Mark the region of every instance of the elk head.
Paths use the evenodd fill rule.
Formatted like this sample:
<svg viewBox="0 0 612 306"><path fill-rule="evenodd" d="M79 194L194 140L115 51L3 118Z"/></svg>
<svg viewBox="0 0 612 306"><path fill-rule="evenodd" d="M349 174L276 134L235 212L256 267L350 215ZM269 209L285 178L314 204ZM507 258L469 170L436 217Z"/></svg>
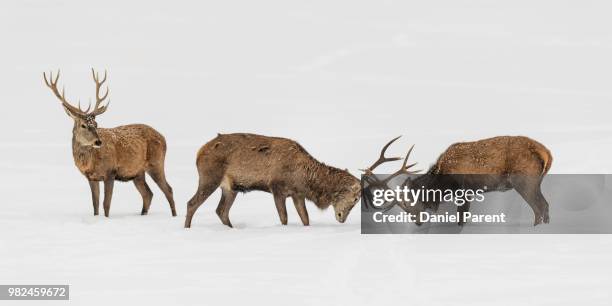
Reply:
<svg viewBox="0 0 612 306"><path fill-rule="evenodd" d="M361 193L361 186L359 180L349 174L350 180L348 183L348 187L344 188L335 196L336 200L332 205L333 206L336 220L341 223L344 223L350 212L359 200Z"/></svg>
<svg viewBox="0 0 612 306"><path fill-rule="evenodd" d="M419 173L421 170L409 170L417 164L417 163L408 164L409 157L414 147L414 144L408 151L399 170L381 180L373 174L374 169L384 163L403 159L399 157L386 157L385 154L389 146L402 136L398 136L387 143L381 150L379 158L369 167L363 170L366 176L365 175L364 193L368 193L372 189L391 189L388 184L391 180L400 175L409 175ZM414 207L401 201L392 201L381 206L377 209L387 210L391 209L394 205L397 205L405 211L411 213L419 212L423 207ZM411 178L407 177L399 186L406 186L411 187ZM368 199L371 197L364 195L363 199Z"/></svg>
<svg viewBox="0 0 612 306"><path fill-rule="evenodd" d="M65 99L65 90L59 91L57 86L60 75L59 69L54 79L53 72L50 72L49 79L47 79L47 75L43 72L43 77L46 84L52 91L56 97L60 100L65 111L74 121L73 134L73 138L79 145L84 146L98 148L103 144L97 132L97 124L95 120L96 116L100 115L106 111L109 103L102 106L101 104L107 97L109 92L108 87L104 96L100 96L100 90L102 86L106 81L107 77L106 70L102 80L100 81L98 73L92 68L92 74L96 87L96 100L94 108L90 112L91 102L88 106L86 110L82 110L79 101L78 108L72 105Z"/></svg>

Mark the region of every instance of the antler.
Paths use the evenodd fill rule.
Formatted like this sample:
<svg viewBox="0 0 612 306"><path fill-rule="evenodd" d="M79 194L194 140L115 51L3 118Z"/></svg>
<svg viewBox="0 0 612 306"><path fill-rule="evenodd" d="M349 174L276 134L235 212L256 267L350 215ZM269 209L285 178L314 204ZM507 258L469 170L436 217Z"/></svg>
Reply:
<svg viewBox="0 0 612 306"><path fill-rule="evenodd" d="M373 175L372 171L377 167L382 164L386 162L396 161L402 159L399 157L395 157L389 158L385 157L385 155L386 151L391 144L401 137L402 136L398 136L390 141L385 145L383 147L380 153L379 159L372 164L371 166L366 169L361 170L364 171L366 175Z"/></svg>
<svg viewBox="0 0 612 306"><path fill-rule="evenodd" d="M93 110L90 114L96 116L105 112L110 102L109 100L104 106L100 106L103 101L108 97L109 91L108 85L105 94L100 98L100 90L102 86L107 80L107 71L105 70L103 79L100 81L98 73L92 68L92 74L94 81L96 84L96 102ZM90 103L86 111L89 112L91 105Z"/></svg>
<svg viewBox="0 0 612 306"><path fill-rule="evenodd" d="M414 145L412 145L404 159L403 163L400 169L398 170L394 173L390 175L381 182L386 183L389 181L399 175L403 174L407 174L407 175L411 174L415 174L421 171L422 170L409 171L409 169L418 164L414 163L407 165L410 155L414 147Z"/></svg>
<svg viewBox="0 0 612 306"><path fill-rule="evenodd" d="M79 108L73 106L66 100L65 95L65 88L63 88L61 94L57 87L58 81L60 76L60 72L58 69L57 75L53 79L53 72L50 72L49 79L47 79L46 73L43 72L43 77L46 84L52 91L55 95L62 103L63 106L74 115L83 117L87 115L87 111L84 111Z"/></svg>
<svg viewBox="0 0 612 306"><path fill-rule="evenodd" d="M408 164L409 157L414 147L414 145L410 148L406 155L402 164L401 168L392 174L388 176L383 180L379 180L372 172L376 167L386 162L400 160L401 158L397 157L389 158L385 156L386 151L389 146L394 142L402 136L398 136L390 141L382 148L379 159L367 169L363 170L367 176L366 177L369 187L389 188L387 184L391 180L396 177L402 174L415 174L421 171L420 170L412 171L408 170L413 167L418 163ZM395 204L400 204L399 202L395 201L382 206L378 207L378 209L387 210L391 209Z"/></svg>
<svg viewBox="0 0 612 306"><path fill-rule="evenodd" d="M100 115L106 111L110 101L103 106L100 104L108 97L109 91L108 86L104 95L100 97L100 89L107 79L107 72L105 71L103 79L100 81L98 73L92 68L92 74L94 81L96 84L96 102L92 111L90 113L91 106L91 102L88 106L86 110L82 110L80 106L80 100L77 107L72 106L65 98L64 90L63 88L61 94L57 87L58 79L59 81L60 72L58 69L57 75L53 78L53 72L51 72L48 80L46 73L43 73L43 77L46 84L53 92L57 98L61 101L64 107L71 113L77 116L84 117L89 115L94 116Z"/></svg>

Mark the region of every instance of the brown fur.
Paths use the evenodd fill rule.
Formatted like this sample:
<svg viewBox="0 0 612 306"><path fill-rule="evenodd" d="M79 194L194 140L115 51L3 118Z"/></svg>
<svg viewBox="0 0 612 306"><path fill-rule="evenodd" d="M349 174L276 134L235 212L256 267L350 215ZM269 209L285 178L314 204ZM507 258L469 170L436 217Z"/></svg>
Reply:
<svg viewBox="0 0 612 306"><path fill-rule="evenodd" d="M514 188L523 197L533 210L535 219L534 224L549 223L549 206L541 191L540 185L544 177L548 172L552 164L552 155L548 149L538 142L529 138L521 136L502 136L471 142L464 142L451 145L445 152L441 154L437 161L429 170L427 174L416 178L408 183L416 187L424 186L432 189L455 188L480 188L484 186L488 186L488 191L506 191ZM415 209L419 211L428 208L436 210L439 203L417 203L416 207L410 207L400 204L403 209L410 212ZM469 203L457 207L459 212L469 212ZM463 174L472 176L461 177L461 184L455 181L459 176L449 176Z"/></svg>
<svg viewBox="0 0 612 306"><path fill-rule="evenodd" d="M102 144L100 148L94 148L90 146L84 146L78 143L75 136L73 139L73 155L75 164L81 173L93 184L103 180L105 184L105 193L104 206L105 216L109 217L110 203L114 180L125 181L133 180L143 199L143 206L141 214L146 215L153 195L145 180L145 172L149 174L164 193L170 204L172 215L176 217L176 212L171 187L167 182L165 178L164 164L166 149L165 138L158 132L149 126L141 124L134 124L109 129L99 128L97 132ZM92 187L92 192L94 204L94 215L98 215L98 197Z"/></svg>
<svg viewBox="0 0 612 306"><path fill-rule="evenodd" d="M450 146L438 159L436 163L430 170L437 174L496 174L500 175L509 174L516 174L536 176L541 176L546 174L549 170L552 164L552 156L549 150L538 142L527 137L521 136L500 136L472 142L468 142L456 143Z"/></svg>
<svg viewBox="0 0 612 306"><path fill-rule="evenodd" d="M90 181L90 185L97 185L100 181L104 182L105 191L103 208L105 216L109 217L110 205L114 181L133 181L137 189L143 198L143 207L140 214L147 215L153 195L145 179L145 173L149 174L164 193L170 205L172 216L176 215L172 189L165 179L164 163L166 151L166 142L164 137L158 132L149 126L141 124L134 124L112 128L100 128L96 129L101 145L98 149L88 145L83 145L77 141L77 137L73 136L72 146L74 162L81 173ZM94 215L98 215L99 201L99 187L95 186L91 188L94 207ZM79 129L77 122L74 129Z"/></svg>
<svg viewBox="0 0 612 306"><path fill-rule="evenodd" d="M333 205L338 222L344 222L351 209L360 198L360 181L347 171L328 166L318 161L296 142L289 139L248 134L220 134L204 145L197 154L196 163L199 175L199 183L197 192L188 203L185 227L190 227L192 218L196 210L219 186L222 190L222 198L216 211L223 224L230 226L229 211L237 193L258 190L268 192L273 194L278 213L283 225L287 225L287 217L285 199L291 196L304 226L310 223L304 202L307 198L322 210Z"/></svg>

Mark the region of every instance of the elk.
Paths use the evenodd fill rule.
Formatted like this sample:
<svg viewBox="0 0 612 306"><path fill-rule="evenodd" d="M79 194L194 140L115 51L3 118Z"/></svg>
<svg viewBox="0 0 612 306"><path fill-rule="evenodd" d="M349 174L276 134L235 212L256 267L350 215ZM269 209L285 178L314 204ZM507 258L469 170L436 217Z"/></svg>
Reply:
<svg viewBox="0 0 612 306"><path fill-rule="evenodd" d="M477 188L487 186L486 192L516 190L532 209L534 214L534 226L543 223L549 223L549 205L541 191L541 182L551 167L553 158L551 153L544 145L530 138L521 136L501 136L470 142L454 143L443 153L439 157L426 173L415 178L408 177L403 183L410 188L442 189ZM419 172L408 170L417 163L406 165L414 145L408 152L400 169L384 179L372 179L370 186L375 188L386 187L389 181L402 174L407 175ZM439 203L431 201L424 203L417 200L414 205L410 206L403 202L391 203L383 208L387 209L396 204L409 213L417 213L426 209L437 210ZM371 179L373 170L381 164L402 159L397 157L389 158L385 156L387 148L400 137L393 139L382 148L379 159L363 172ZM456 208L462 214L469 211L470 204L469 200ZM465 220L461 218L458 225L463 225Z"/></svg>
<svg viewBox="0 0 612 306"><path fill-rule="evenodd" d="M254 190L264 191L272 194L282 226L287 224L286 198L291 197L304 227L309 225L309 219L305 204L306 199L313 202L320 210L333 206L336 220L343 224L351 210L360 198L361 190L360 181L346 170L342 170L323 164L311 156L301 145L290 139L240 133L237 134L220 134L200 148L197 154L196 163L199 175L199 183L195 195L188 201L185 228L190 228L193 215L203 202L220 186L222 193L221 199L216 209L216 214L224 225L232 227L229 217L229 212L238 192L246 192Z"/></svg>
<svg viewBox="0 0 612 306"><path fill-rule="evenodd" d="M170 205L172 215L176 216L175 206L172 189L166 180L164 168L164 163L166 151L166 142L164 137L154 129L144 124L136 124L121 126L113 128L98 128L96 117L102 114L108 109L109 101L102 105L109 93L108 87L102 96L101 89L107 78L106 70L101 81L98 74L92 68L92 74L95 84L96 100L92 111L90 103L86 110L82 110L79 103L77 108L67 101L64 90L58 91L59 70L55 76L51 71L49 78L43 73L45 83L59 100L67 115L73 119L74 123L72 131L72 149L75 165L88 181L91 191L94 215L99 215L99 182L104 182L104 200L103 205L105 218L109 216L112 194L115 180L122 181L128 181L132 180L143 199L142 215L147 215L153 195L145 179L145 173L149 174L165 195Z"/></svg>

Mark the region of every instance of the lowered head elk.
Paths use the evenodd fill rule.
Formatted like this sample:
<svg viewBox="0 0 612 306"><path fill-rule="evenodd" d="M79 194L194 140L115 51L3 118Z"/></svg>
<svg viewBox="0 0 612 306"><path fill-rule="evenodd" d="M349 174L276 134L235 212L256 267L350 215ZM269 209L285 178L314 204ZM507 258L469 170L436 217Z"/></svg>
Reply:
<svg viewBox="0 0 612 306"><path fill-rule="evenodd" d="M99 182L104 181L104 201L103 205L105 217L109 216L114 180L125 181L132 180L143 198L143 206L141 214L146 215L149 209L153 195L145 180L145 173L149 174L164 193L170 204L172 215L176 216L175 206L173 198L172 189L165 179L164 163L166 151L166 143L164 137L158 132L149 126L141 124L126 125L113 128L98 128L95 118L107 110L108 104L102 105L109 93L108 87L104 95L100 95L100 90L106 79L106 71L102 80L92 68L92 73L96 88L96 100L94 108L90 111L90 105L84 110L69 103L65 98L64 91L60 92L57 86L60 74L58 70L55 79L52 72L49 77L43 72L44 82L61 102L65 111L74 121L72 133L72 148L75 165L88 180L91 190L94 211L94 215L99 215Z"/></svg>
<svg viewBox="0 0 612 306"><path fill-rule="evenodd" d="M502 136L471 142L456 143L450 146L437 160L426 173L413 179L409 178L403 183L410 188L440 189L477 188L487 187L486 192L516 190L529 205L534 213L534 225L542 223L549 223L549 206L541 191L541 183L551 166L553 158L549 150L543 145L536 141L526 137L518 136ZM437 210L439 203L431 201L424 203L419 199L410 205L403 202L391 203L384 208L389 208L395 203L408 213L418 213L426 209ZM407 165L408 159L413 148L411 148L405 158L402 167L396 172L382 180L376 178L372 186L385 186L393 178L401 174L412 174L417 173L408 169L416 164ZM383 163L400 159L385 157L385 151L398 137L384 145L379 159L371 166L365 170L367 175L371 175L373 170L379 165ZM467 200L463 205L457 207L458 212L462 214L469 211L470 204ZM461 218L459 224L463 224L465 220Z"/></svg>
<svg viewBox="0 0 612 306"><path fill-rule="evenodd" d="M221 134L204 145L197 154L196 163L199 175L199 182L196 194L188 201L185 227L189 228L194 214L200 205L220 186L222 191L222 197L215 211L223 224L232 227L229 217L229 211L238 192L257 190L272 193L282 225L287 225L286 197L291 197L303 224L309 226L309 219L305 204L305 199L312 201L318 208L323 209L333 206L337 222L343 223L360 197L361 189L359 180L347 171L328 166L318 161L296 142L288 139L249 134Z"/></svg>

